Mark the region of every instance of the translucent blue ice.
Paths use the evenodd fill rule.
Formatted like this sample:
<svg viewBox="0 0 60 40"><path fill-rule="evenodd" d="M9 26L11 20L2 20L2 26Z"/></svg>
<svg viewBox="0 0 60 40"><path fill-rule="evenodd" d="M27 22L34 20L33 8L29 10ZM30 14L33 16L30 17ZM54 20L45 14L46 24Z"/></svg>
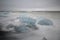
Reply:
<svg viewBox="0 0 60 40"><path fill-rule="evenodd" d="M38 24L43 25L53 25L53 22L50 20L45 18L41 18L38 22Z"/></svg>
<svg viewBox="0 0 60 40"><path fill-rule="evenodd" d="M27 17L21 16L23 17L19 17L20 21L23 23L31 24L35 24L36 20L32 18L28 17Z"/></svg>

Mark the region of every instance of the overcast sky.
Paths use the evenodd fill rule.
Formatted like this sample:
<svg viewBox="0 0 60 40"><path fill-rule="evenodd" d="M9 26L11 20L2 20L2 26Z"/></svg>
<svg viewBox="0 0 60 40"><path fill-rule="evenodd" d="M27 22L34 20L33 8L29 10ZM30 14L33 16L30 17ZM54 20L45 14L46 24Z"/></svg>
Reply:
<svg viewBox="0 0 60 40"><path fill-rule="evenodd" d="M0 11L4 11L8 10L9 11L13 10L16 11L16 10L20 11L22 9L31 9L36 10L34 9L45 10L58 10L56 11L60 10L60 0L0 0Z"/></svg>

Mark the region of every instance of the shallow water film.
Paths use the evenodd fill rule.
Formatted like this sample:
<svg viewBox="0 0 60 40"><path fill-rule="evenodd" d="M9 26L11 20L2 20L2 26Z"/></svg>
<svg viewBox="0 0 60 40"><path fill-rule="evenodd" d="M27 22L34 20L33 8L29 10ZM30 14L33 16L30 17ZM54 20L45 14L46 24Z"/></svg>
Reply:
<svg viewBox="0 0 60 40"><path fill-rule="evenodd" d="M53 12L49 11L51 12L45 11L47 12L41 11L43 12L39 11L41 12L26 12L22 11L20 12L0 12L0 40L60 40L60 12L56 12L52 11Z"/></svg>

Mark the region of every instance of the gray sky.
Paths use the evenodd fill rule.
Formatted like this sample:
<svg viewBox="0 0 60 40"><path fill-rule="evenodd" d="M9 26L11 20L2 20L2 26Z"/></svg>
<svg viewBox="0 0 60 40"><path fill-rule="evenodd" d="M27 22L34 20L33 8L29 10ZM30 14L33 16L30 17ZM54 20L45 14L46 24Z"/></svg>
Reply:
<svg viewBox="0 0 60 40"><path fill-rule="evenodd" d="M0 0L0 11L7 11L8 10L9 11L14 10L15 11L19 11L25 9L26 10L30 9L35 10L35 9L40 10L53 10L58 11L59 10L60 12L60 0Z"/></svg>

